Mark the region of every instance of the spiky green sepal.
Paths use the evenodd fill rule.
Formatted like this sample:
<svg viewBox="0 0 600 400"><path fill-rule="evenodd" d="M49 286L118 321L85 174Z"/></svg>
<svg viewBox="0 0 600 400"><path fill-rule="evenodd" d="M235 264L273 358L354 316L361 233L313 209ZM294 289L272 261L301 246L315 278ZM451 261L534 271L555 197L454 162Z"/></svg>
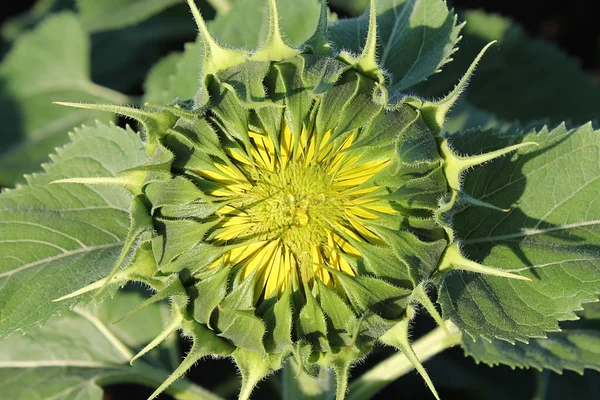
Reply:
<svg viewBox="0 0 600 400"><path fill-rule="evenodd" d="M385 82L384 72L379 65L376 52L377 50L377 12L376 1L371 1L369 11L369 20L368 31L366 41L361 54L357 56L344 52L340 53L338 57L364 75L369 77L382 84Z"/></svg>

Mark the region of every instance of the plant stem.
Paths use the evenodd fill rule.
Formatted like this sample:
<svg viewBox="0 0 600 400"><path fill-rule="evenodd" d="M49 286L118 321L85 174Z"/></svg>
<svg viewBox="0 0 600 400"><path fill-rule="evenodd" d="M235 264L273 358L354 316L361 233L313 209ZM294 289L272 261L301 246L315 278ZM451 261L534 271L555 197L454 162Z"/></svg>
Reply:
<svg viewBox="0 0 600 400"><path fill-rule="evenodd" d="M398 353L381 362L351 383L349 387L349 394L346 400L366 400L371 398L384 387L391 383L414 368L408 359L402 353ZM418 340L413 344L413 348L420 361L423 362L446 349L454 346L460 343L461 335L457 327L448 320L446 326L450 334L446 333L443 328L439 327L433 330Z"/></svg>
<svg viewBox="0 0 600 400"><path fill-rule="evenodd" d="M97 379L97 385L104 386L126 383L137 383L154 389L158 387L169 377L169 373L144 362L145 361L138 360L133 367L124 367L122 371L112 372L102 376ZM185 379L180 379L175 382L164 391L177 400L222 400L222 398L203 388Z"/></svg>
<svg viewBox="0 0 600 400"><path fill-rule="evenodd" d="M536 373L537 381L536 392L531 400L545 400L547 397L549 383L550 375L550 370L545 370Z"/></svg>

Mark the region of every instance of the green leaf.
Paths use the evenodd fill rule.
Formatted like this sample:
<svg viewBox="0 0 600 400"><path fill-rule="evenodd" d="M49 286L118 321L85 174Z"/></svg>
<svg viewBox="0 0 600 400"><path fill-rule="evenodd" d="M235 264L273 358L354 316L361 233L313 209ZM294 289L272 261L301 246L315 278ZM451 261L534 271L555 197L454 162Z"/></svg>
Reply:
<svg viewBox="0 0 600 400"><path fill-rule="evenodd" d="M512 135L498 136L489 131L471 130L460 136L455 135L450 138L455 149L462 154L480 153L506 146L513 142L537 142L539 147L529 146L520 150L514 155L497 159L466 174L464 192L471 197L511 211L505 212L490 208L468 207L454 216L456 235L462 242L464 253L477 262L529 277L531 282L457 272L444 278L439 297L445 318L450 318L465 332L473 338L482 337L524 341L531 337L544 337L547 331L558 331L558 321L577 319L574 311L580 310L583 303L596 301L600 292L600 168L599 133L589 124L569 131L563 124L550 132L544 128L538 133L533 131L523 136Z"/></svg>
<svg viewBox="0 0 600 400"><path fill-rule="evenodd" d="M328 3L332 6L348 14L355 16L361 14L367 8L369 4L369 0L329 0Z"/></svg>
<svg viewBox="0 0 600 400"><path fill-rule="evenodd" d="M82 23L82 28L91 34L92 44L91 49L92 79L95 83L126 93L137 92L149 70L166 52L180 48L182 43L194 40L196 33L195 25L185 1L165 0L175 6L153 8L144 13L141 19L131 16L125 17L133 24L117 27L112 25L114 21L120 21L125 18L116 19L99 16L89 25ZM44 17L63 9L75 9L75 0L40 0L32 10L18 19L2 26L1 34L9 35L12 40L23 32L37 25ZM104 10L106 2L85 1L91 5ZM198 1L200 6L207 9L207 17L212 17L214 13L203 1ZM130 1L125 8L136 8L139 6ZM119 7L113 7L115 14Z"/></svg>
<svg viewBox="0 0 600 400"><path fill-rule="evenodd" d="M37 0L30 9L3 22L0 28L0 37L4 40L9 41L13 41L23 32L38 24L42 19L46 17L51 13L74 8L74 0Z"/></svg>
<svg viewBox="0 0 600 400"><path fill-rule="evenodd" d="M543 119L548 119L554 123L568 120L581 124L598 118L598 111L600 107L600 89L590 76L583 71L576 61L565 54L553 44L528 36L521 26L504 17L479 11L469 11L461 15L467 23L464 29L459 51L453 56L454 61L445 68L443 73L433 77L416 88L418 94L428 97L437 97L448 93L458 81L477 54L486 44L495 39L499 43L490 49L480 63L463 97L476 107L509 121L518 120L524 122Z"/></svg>
<svg viewBox="0 0 600 400"><path fill-rule="evenodd" d="M478 128L485 130L493 128L497 131L502 131L514 128L514 125L495 118L493 114L482 110L475 106L467 100L460 99L449 113L443 128L446 132L453 133L461 132L469 129Z"/></svg>
<svg viewBox="0 0 600 400"><path fill-rule="evenodd" d="M256 49L267 37L269 26L269 13L267 7L267 0L231 0L231 10L227 13L218 13L213 21L209 22L209 27L221 43L240 48ZM320 6L318 0L306 0L302 1L292 0L279 0L277 3L281 27L285 37L292 45L297 46L301 44L313 34L319 17Z"/></svg>
<svg viewBox="0 0 600 400"><path fill-rule="evenodd" d="M0 185L11 186L26 172L32 172L38 165L47 160L47 156L55 147L66 143L68 139L67 132L75 126L85 123L92 123L95 119L112 120L114 116L101 112L68 108L52 104L53 101L96 102L127 102L127 97L95 84L90 79L89 50L89 39L73 14L61 13L50 17L33 31L24 35L15 43L13 48L0 65L0 118L3 122L0 140Z"/></svg>
<svg viewBox="0 0 600 400"><path fill-rule="evenodd" d="M165 54L169 51L181 48L182 43L194 40L196 34L195 25L188 8L184 1L180 1L178 5L169 8L137 24L122 29L98 32L92 35L92 50L93 80L97 83L118 90L126 92L137 92L152 66ZM114 57L117 53L120 57Z"/></svg>
<svg viewBox="0 0 600 400"><path fill-rule="evenodd" d="M171 77L177 70L177 66L182 58L182 53L171 53L155 64L149 72L144 83L144 101L146 101L158 104L168 104L172 102L177 95L171 96L170 92L171 84Z"/></svg>
<svg viewBox="0 0 600 400"><path fill-rule="evenodd" d="M450 61L450 56L455 52L461 26L456 24L456 15L447 8L447 4L440 0L377 0L378 45L377 50L380 65L390 74L391 80L390 86L393 91L400 92L426 79L440 70L442 66ZM328 36L337 49L359 53L365 44L369 17L367 9L360 17L337 21L331 26Z"/></svg>
<svg viewBox="0 0 600 400"><path fill-rule="evenodd" d="M84 308L80 307L51 319L42 327L33 328L26 336L14 335L0 343L0 398L26 399L35 398L65 400L78 399L101 400L103 396L101 386L114 383L137 382L157 386L169 375L165 372L142 362L131 367L128 363L133 354L131 348L140 348L156 334L162 330L168 319L167 304L154 304L142 310L129 321L113 325L112 321L124 311L134 307L144 299L138 293L120 293L116 297L103 304L91 304ZM171 392L181 391L180 386ZM206 393L206 398L215 398ZM201 393L201 388L194 388Z"/></svg>
<svg viewBox="0 0 600 400"><path fill-rule="evenodd" d="M465 340L462 345L467 355L471 356L478 362L483 362L491 366L502 364L522 368L548 369L560 373L565 369L575 371L582 374L586 368L600 369L600 330L587 329L566 329L562 331L549 334L547 339L535 339L526 344L521 342L513 344L499 340L487 341L481 338L475 341Z"/></svg>
<svg viewBox="0 0 600 400"><path fill-rule="evenodd" d="M28 366L35 368L52 367L107 368L127 363L132 355L129 349L105 326L111 321L100 322L96 316L88 310L79 307L61 316L50 319L41 327L34 328L26 335L14 335L0 342L0 365L4 368L22 368Z"/></svg>
<svg viewBox="0 0 600 400"><path fill-rule="evenodd" d="M292 358L288 358L284 365L282 372L282 391L281 395L284 400L329 400L333 398L335 391L335 380L331 372L324 368L320 368L318 377L313 377L301 370L296 362Z"/></svg>
<svg viewBox="0 0 600 400"><path fill-rule="evenodd" d="M7 398L31 398L65 400L77 399L94 400L100 400L104 398L102 389L97 382L101 378L120 372L115 369L58 367L59 368L38 368L0 369L0 394Z"/></svg>
<svg viewBox="0 0 600 400"><path fill-rule="evenodd" d="M181 2L180 0L105 0L101 1L93 0L76 0L78 10L82 22L88 32L95 32L107 30L117 29L136 24L172 6Z"/></svg>
<svg viewBox="0 0 600 400"><path fill-rule="evenodd" d="M25 336L15 335L0 343L0 382L0 395L15 398L24 398L28 397L66 399L81 398L102 400L102 390L96 382L104 376L119 372L130 356L130 351L109 328L109 321L100 319L97 313L106 307L92 307L88 309L79 308L62 316L51 319L42 327L35 328ZM150 322L160 325L161 319ZM12 376L18 379L8 379Z"/></svg>
<svg viewBox="0 0 600 400"><path fill-rule="evenodd" d="M154 303L145 307L123 320L119 320L147 298L139 293L145 290L133 290L139 289L132 286L118 292L114 297L106 299L102 303L92 302L84 308L94 315L101 321L105 322L108 329L125 345L135 352L140 350L162 332L170 319L170 309L167 303ZM177 339L177 335L173 335L172 340L163 342L163 347L166 343L172 348L168 349L175 353L175 367L180 363Z"/></svg>
<svg viewBox="0 0 600 400"><path fill-rule="evenodd" d="M144 298L136 292L127 292L121 291L113 298L100 303L95 302L88 304L85 308L79 307L62 315L50 319L41 327L34 328L26 335L14 335L0 342L0 366L7 369L7 363L20 363L15 368L27 362L48 366L60 363L64 365L98 368L127 363L133 355L130 349L140 348L154 338L161 331L168 320L168 308L166 304L156 303L144 308L137 314L115 325L113 321L122 316L142 302Z"/></svg>
<svg viewBox="0 0 600 400"><path fill-rule="evenodd" d="M466 354L474 358L477 363L483 362L491 366L502 364L508 365L513 368L534 368L540 370L551 370L559 374L566 370L574 371L583 375L585 368L600 370L600 319L596 314L599 302L586 304L584 310L578 313L581 318L579 320L561 323L561 331L549 333L547 338L530 340L528 344L518 342L513 345L507 342L499 340L486 341L482 339L472 340L463 336L462 346Z"/></svg>
<svg viewBox="0 0 600 400"><path fill-rule="evenodd" d="M86 176L107 176L145 162L146 157L142 142L134 132L112 126L98 125L77 130L71 136L73 143L59 150L52 164L43 166L47 172L27 178L29 184L0 195L0 313L0 338L19 330L26 331L55 314L73 307L78 300L49 302L107 276L119 253L129 225L129 196L121 189L100 186L92 187L76 184L48 184L57 179Z"/></svg>
<svg viewBox="0 0 600 400"><path fill-rule="evenodd" d="M202 43L198 41L186 44L183 53L173 53L162 60L154 66L150 72L144 85L146 92L143 100L156 103L171 103L177 98L184 100L193 98L196 93L200 80L202 49Z"/></svg>

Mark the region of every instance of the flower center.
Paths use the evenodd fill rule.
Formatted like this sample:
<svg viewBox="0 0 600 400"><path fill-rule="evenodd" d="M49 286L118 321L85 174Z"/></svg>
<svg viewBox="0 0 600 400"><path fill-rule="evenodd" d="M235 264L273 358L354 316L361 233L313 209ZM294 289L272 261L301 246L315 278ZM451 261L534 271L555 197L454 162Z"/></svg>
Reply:
<svg viewBox="0 0 600 400"><path fill-rule="evenodd" d="M315 132L305 132L296 140L287 126L280 137L280 148L276 150L273 140L267 135L250 132L251 149L238 146L227 149L231 162L227 165L216 162L214 170L195 171L215 187L208 194L224 199L225 205L217 211L219 219L209 240L218 245L239 245L210 266L228 265L243 268L242 274L244 279L253 273L257 274L257 293L265 297L282 292L290 282L312 282L316 277L326 284L336 285L336 279L331 269L355 276L352 259L360 258L360 253L350 242L378 242L379 238L365 226L365 221L378 219L381 214L395 214L394 210L371 196L379 187L364 184L389 163L389 159L361 162L360 155L352 155L345 151L353 143L354 133L348 136L335 146L329 141L330 133L323 135L318 144Z"/></svg>
<svg viewBox="0 0 600 400"><path fill-rule="evenodd" d="M309 259L313 247L327 242L327 230L331 230L333 225L343 217L343 202L338 198L339 192L333 185L331 177L321 165L306 165L302 162L289 162L286 167L272 171L263 171L255 185L246 195L244 201L249 204L246 208L252 232L260 239L269 240L281 239L282 243L289 248L296 258Z"/></svg>

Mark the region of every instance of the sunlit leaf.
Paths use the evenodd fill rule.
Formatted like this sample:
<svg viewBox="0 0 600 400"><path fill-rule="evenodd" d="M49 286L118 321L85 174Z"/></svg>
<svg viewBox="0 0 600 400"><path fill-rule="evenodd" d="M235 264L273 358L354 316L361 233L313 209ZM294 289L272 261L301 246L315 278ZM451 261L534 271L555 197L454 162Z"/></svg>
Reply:
<svg viewBox="0 0 600 400"><path fill-rule="evenodd" d="M481 263L529 277L531 282L464 273L451 274L444 280L439 299L446 318L450 318L468 335L473 337L498 338L510 341L525 340L529 337L544 337L546 332L558 330L558 321L577 319L575 311L580 310L583 303L596 301L600 292L600 166L599 133L589 124L569 131L563 124L551 131L530 132L522 137L508 136L500 137L489 131L473 130L451 138L458 152L465 153L478 153L505 146L514 140L538 142L539 147L529 146L514 155L498 159L472 171L466 175L464 191L470 196L509 211L471 206L454 215L455 228L466 254Z"/></svg>
<svg viewBox="0 0 600 400"><path fill-rule="evenodd" d="M95 111L74 109L53 105L53 101L108 102L128 102L127 97L93 83L90 79L89 38L74 15L69 13L61 13L48 18L34 30L21 36L0 65L0 118L2 122L0 133L0 185L11 186L25 173L35 171L40 164L47 160L47 156L54 148L67 142L69 129L84 123L92 123L96 119L107 121L114 119L113 115Z"/></svg>
<svg viewBox="0 0 600 400"><path fill-rule="evenodd" d="M72 144L61 149L53 159L53 163L45 166L46 172L29 178L29 183L17 189L0 195L0 324L0 338L19 330L29 330L52 315L73 307L78 300L55 302L49 301L74 291L106 276L120 251L129 223L129 197L122 189L68 184L47 184L52 181L68 177L93 176L111 176L115 173L142 163L145 159L142 143L134 132L111 126L100 125L79 130L72 136Z"/></svg>

